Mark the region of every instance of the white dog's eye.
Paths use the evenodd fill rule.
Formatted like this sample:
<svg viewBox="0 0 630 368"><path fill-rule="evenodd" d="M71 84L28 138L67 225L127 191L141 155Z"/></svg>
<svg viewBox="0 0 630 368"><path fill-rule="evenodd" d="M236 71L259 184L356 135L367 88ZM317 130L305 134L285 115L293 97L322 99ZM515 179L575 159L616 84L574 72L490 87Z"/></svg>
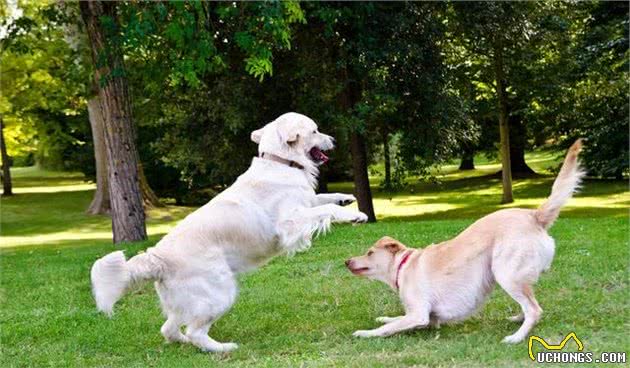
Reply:
<svg viewBox="0 0 630 368"><path fill-rule="evenodd" d="M314 129L313 134L316 134L317 132L317 130L315 130Z"/></svg>

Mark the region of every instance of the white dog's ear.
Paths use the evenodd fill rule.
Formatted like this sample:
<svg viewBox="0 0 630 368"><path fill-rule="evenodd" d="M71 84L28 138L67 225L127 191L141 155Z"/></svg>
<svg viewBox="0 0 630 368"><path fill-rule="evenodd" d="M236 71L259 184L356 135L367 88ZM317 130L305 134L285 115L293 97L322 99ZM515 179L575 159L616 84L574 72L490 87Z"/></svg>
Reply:
<svg viewBox="0 0 630 368"><path fill-rule="evenodd" d="M288 145L292 145L296 143L299 137L298 128L299 127L290 127L288 131L282 132L281 135L282 140L288 144Z"/></svg>
<svg viewBox="0 0 630 368"><path fill-rule="evenodd" d="M253 142L257 144L259 144L263 133L263 129L265 128L261 128L252 132L250 137Z"/></svg>

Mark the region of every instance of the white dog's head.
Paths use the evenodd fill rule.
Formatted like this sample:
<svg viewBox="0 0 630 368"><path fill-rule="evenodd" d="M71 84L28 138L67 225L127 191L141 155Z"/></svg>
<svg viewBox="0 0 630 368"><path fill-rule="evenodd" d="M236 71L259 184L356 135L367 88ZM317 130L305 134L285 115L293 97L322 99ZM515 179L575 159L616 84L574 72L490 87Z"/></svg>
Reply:
<svg viewBox="0 0 630 368"><path fill-rule="evenodd" d="M334 148L334 141L332 137L319 132L316 123L311 119L304 115L297 113L291 112L282 115L262 128L254 131L251 134L252 141L258 144L259 155L265 154L272 154L284 159L295 162L304 167L306 171L315 176L317 175L317 166L327 162L329 158L322 152Z"/></svg>

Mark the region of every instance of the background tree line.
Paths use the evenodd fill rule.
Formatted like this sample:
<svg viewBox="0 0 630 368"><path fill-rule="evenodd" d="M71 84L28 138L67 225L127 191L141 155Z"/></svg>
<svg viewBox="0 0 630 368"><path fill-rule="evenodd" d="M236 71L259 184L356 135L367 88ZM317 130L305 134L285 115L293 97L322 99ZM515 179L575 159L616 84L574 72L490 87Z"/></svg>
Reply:
<svg viewBox="0 0 630 368"><path fill-rule="evenodd" d="M89 213L112 213L115 241L144 239L144 207L160 205L160 198L173 198L177 204L201 205L241 174L257 151L248 133L287 111L298 111L315 119L324 131L335 136L339 145L323 171L319 190L324 191L328 181L353 180L360 209L374 221L367 166L376 161L384 161L383 190L397 190L407 176L427 176L430 168L458 157L464 169L473 168L476 151L502 157L503 202L511 202L511 178L535 174L525 162L525 150L553 141L561 148L580 136L589 139L583 158L591 176L620 178L628 175L628 3L606 2L327 3L267 2L237 3L185 2L141 2L113 3L93 1L78 4L64 3L45 4L1 2L0 108L5 194L10 193L10 163L82 171L98 185Z"/></svg>

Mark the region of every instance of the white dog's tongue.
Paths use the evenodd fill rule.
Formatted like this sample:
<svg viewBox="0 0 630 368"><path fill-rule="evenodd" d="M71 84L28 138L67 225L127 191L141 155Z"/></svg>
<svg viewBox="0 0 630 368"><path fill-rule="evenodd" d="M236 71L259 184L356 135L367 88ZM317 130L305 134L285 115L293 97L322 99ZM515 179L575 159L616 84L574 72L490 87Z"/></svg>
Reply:
<svg viewBox="0 0 630 368"><path fill-rule="evenodd" d="M320 148L314 147L309 152L312 158L319 163L324 164L330 159L319 149Z"/></svg>

